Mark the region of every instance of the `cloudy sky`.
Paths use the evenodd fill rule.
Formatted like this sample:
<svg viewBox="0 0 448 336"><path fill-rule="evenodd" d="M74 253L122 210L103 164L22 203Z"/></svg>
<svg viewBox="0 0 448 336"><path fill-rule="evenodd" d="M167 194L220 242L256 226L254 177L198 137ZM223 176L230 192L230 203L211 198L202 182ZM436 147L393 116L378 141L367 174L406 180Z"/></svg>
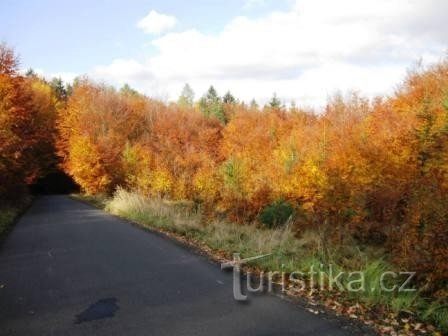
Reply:
<svg viewBox="0 0 448 336"><path fill-rule="evenodd" d="M96 80L120 86L127 83L151 96L167 100L176 99L183 85L188 81L198 98L212 83L221 94L230 89L237 97L247 101L254 98L264 103L275 91L286 104L292 100L301 106L321 107L328 97L338 91L357 90L368 96L390 93L404 77L407 71L420 60L426 63L438 61L448 53L448 1L444 0L196 0L189 1L177 0L152 1L132 0L67 1L45 0L37 1L15 0L3 0L0 4L0 39L13 46L20 55L23 68L33 68L47 76L56 75L68 80L78 75L86 74Z"/></svg>

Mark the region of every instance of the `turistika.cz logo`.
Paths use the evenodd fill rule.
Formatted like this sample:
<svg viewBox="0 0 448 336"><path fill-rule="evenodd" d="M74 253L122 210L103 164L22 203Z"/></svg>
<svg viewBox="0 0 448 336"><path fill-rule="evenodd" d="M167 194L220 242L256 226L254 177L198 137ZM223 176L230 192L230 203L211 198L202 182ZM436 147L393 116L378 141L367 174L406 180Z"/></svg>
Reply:
<svg viewBox="0 0 448 336"><path fill-rule="evenodd" d="M331 291L335 290L352 292L369 291L392 292L396 291L401 292L413 292L418 289L410 287L411 281L415 275L415 272L404 271L402 272L384 271L376 279L374 284L370 281L366 281L367 277L364 271L355 271L349 272L339 271L335 271L332 264L327 265L321 264L316 268L313 264L307 272L300 271L288 272L278 271L260 272L256 274L248 271L242 273L241 266L251 261L272 256L272 254L267 254L241 259L239 253L234 253L232 261L221 264L221 269L233 269L233 295L235 300L240 301L246 301L248 297L247 293L273 292L274 286L280 287L282 292L286 292L288 284L297 290L302 291L317 289L322 291L327 290ZM401 283L397 285L397 279L404 279ZM258 281L258 286L254 286ZM245 291L243 286L245 282Z"/></svg>

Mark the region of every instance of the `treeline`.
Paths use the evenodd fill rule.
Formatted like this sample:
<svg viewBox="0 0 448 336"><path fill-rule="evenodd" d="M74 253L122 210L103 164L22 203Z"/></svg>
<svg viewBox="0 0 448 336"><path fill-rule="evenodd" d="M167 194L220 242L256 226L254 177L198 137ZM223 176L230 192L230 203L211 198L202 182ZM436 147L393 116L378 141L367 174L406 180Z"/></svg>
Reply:
<svg viewBox="0 0 448 336"><path fill-rule="evenodd" d="M239 223L256 220L265 208L280 201L287 202L294 210L294 222L298 230L319 229L327 243L342 244L353 237L362 242L386 247L396 262L408 270L418 271L419 279L428 289L435 289L448 279L448 178L448 62L443 62L433 67L410 75L391 98L377 98L371 102L354 94L345 98L338 96L329 101L324 113L316 115L295 109L289 111L274 103L260 109L230 100L224 101L213 88L196 104L182 96L182 104L166 105L129 90L118 91L86 80L79 81L74 88L60 125L65 153L65 168L88 193L112 193L118 185L151 196L160 196L178 200L192 200L211 216L224 216Z"/></svg>
<svg viewBox="0 0 448 336"><path fill-rule="evenodd" d="M382 248L401 269L417 271L420 287L440 297L447 297L445 288L448 274L448 60L436 65L410 74L391 97L377 98L370 101L355 94L345 97L337 95L331 99L322 113L315 114L295 108L284 108L276 98L260 109L254 101L249 105L239 102L229 93L222 97L212 88L198 102L194 101L191 88L186 87L177 103L166 104L149 98L126 86L119 90L84 79L76 80L66 103L58 97L51 85L35 77L25 78L1 69L1 194L5 195L13 180L29 183L48 162L45 158L56 143L62 166L88 194L111 193L119 186L136 191L148 196L191 201L211 218L219 217L242 223L260 220L260 215L275 208L291 208L293 226L299 231L318 230L325 244L347 244L353 240ZM46 102L63 102L64 108Z"/></svg>
<svg viewBox="0 0 448 336"><path fill-rule="evenodd" d="M27 192L27 187L57 165L56 147L58 111L65 107L64 102L65 97L60 95L61 91L65 89L60 80L48 82L38 77L31 70L26 76L19 73L19 64L14 52L4 44L0 44L0 208L20 200Z"/></svg>

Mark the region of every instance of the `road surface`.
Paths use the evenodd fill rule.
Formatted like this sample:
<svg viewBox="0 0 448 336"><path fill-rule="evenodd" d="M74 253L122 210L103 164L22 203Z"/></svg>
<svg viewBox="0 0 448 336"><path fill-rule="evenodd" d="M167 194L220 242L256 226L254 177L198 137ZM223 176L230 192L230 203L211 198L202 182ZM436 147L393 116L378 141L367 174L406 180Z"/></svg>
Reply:
<svg viewBox="0 0 448 336"><path fill-rule="evenodd" d="M362 327L350 325L344 320L312 314L300 306L269 294L252 296L247 303L235 302L232 293L232 273L221 271L219 266L185 247L158 234L145 231L128 223L66 196L39 196L17 224L0 248L0 335L214 335L320 335L364 335Z"/></svg>

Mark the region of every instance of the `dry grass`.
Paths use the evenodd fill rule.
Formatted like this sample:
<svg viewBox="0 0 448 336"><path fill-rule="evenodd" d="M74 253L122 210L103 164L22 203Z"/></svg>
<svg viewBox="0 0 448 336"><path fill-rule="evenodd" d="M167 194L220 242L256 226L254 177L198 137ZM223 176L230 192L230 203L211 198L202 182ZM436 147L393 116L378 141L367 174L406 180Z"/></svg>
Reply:
<svg viewBox="0 0 448 336"><path fill-rule="evenodd" d="M241 253L241 257L272 253L279 257L294 254L299 250L299 241L295 238L290 225L274 230L260 228L255 225L240 225L221 221L205 222L199 211L194 211L190 205L183 202L168 201L158 198L149 198L119 188L111 199L107 202L106 210L114 214L128 218L150 226L161 228L172 232L197 238L206 243L211 249L229 253Z"/></svg>
<svg viewBox="0 0 448 336"><path fill-rule="evenodd" d="M144 224L153 225L167 229L176 232L185 232L189 230L200 230L204 227L201 223L201 217L199 213L195 213L181 203L177 203L163 200L160 198L147 198L136 193L128 192L122 188L118 188L113 198L108 201L105 207L106 211L116 215L138 220L144 220Z"/></svg>

